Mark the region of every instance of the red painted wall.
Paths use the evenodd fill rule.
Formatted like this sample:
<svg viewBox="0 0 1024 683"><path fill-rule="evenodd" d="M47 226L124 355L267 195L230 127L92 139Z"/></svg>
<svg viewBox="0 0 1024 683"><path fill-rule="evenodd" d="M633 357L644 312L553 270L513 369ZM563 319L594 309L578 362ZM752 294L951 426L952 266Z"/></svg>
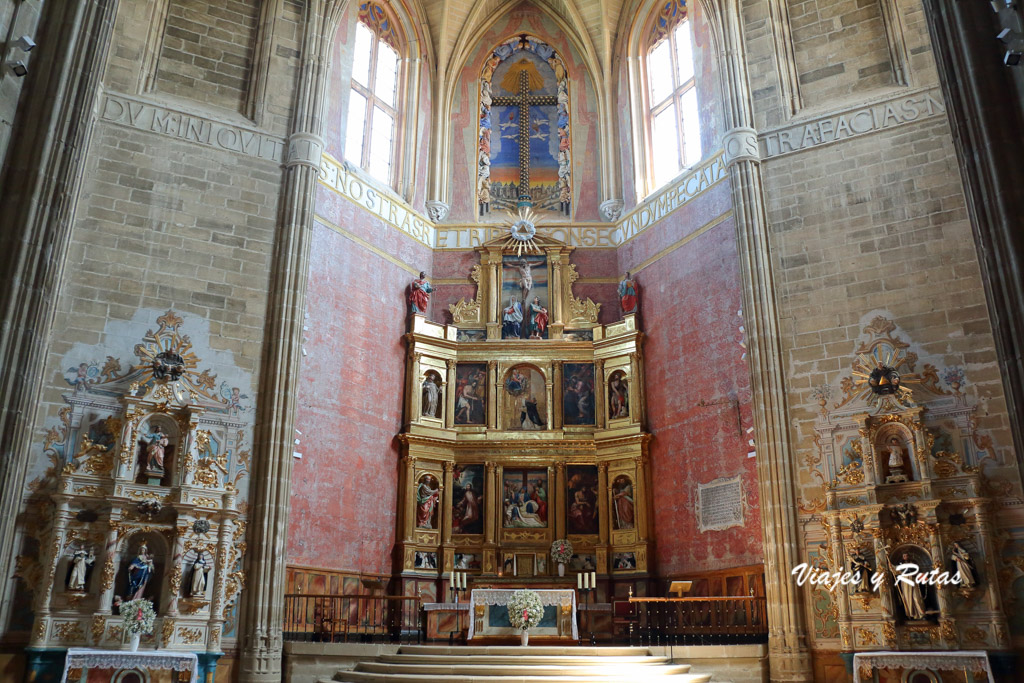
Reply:
<svg viewBox="0 0 1024 683"><path fill-rule="evenodd" d="M664 576L762 563L762 540L755 460L747 457L751 422L749 376L742 346L740 278L733 221L731 217L645 267L636 277L641 287L641 324L647 336L644 348L649 430L654 436L651 447L656 572ZM729 182L724 181L620 248L619 270L629 270L698 230L729 209ZM740 474L746 500L745 527L701 533L697 529L696 506L697 484ZM742 429L738 428L736 410L731 404L703 407L697 404L738 399Z"/></svg>
<svg viewBox="0 0 1024 683"><path fill-rule="evenodd" d="M349 571L390 573L396 520L399 450L394 436L402 430L405 365L406 296L413 274L393 262L319 223L315 224L307 295L306 354L302 359L296 420L302 458L294 460L288 535L288 564ZM430 250L324 187L318 191L317 213L405 263L421 264L429 270Z"/></svg>

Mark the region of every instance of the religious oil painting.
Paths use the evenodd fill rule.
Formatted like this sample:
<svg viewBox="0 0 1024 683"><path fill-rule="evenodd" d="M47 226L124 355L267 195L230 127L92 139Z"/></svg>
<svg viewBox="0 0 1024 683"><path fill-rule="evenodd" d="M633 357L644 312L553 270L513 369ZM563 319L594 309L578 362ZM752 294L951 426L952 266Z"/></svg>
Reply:
<svg viewBox="0 0 1024 683"><path fill-rule="evenodd" d="M524 252L521 256L507 254L503 256L501 293L502 301L502 339L547 339L549 318L548 275L546 256L528 254Z"/></svg>
<svg viewBox="0 0 1024 683"><path fill-rule="evenodd" d="M454 570L481 570L481 560L480 555L475 554L457 553L454 556Z"/></svg>
<svg viewBox="0 0 1024 683"><path fill-rule="evenodd" d="M420 529L438 529L438 504L440 497L440 486L437 478L429 473L420 477L416 490L416 527Z"/></svg>
<svg viewBox="0 0 1024 683"><path fill-rule="evenodd" d="M462 342L479 342L486 341L486 330L480 329L465 329L459 328L457 332L457 341Z"/></svg>
<svg viewBox="0 0 1024 683"><path fill-rule="evenodd" d="M628 418L630 413L629 400L628 381L625 374L622 370L617 370L610 375L608 386L608 416L610 420Z"/></svg>
<svg viewBox="0 0 1024 683"><path fill-rule="evenodd" d="M437 569L437 553L435 552L415 551L414 568L416 569Z"/></svg>
<svg viewBox="0 0 1024 683"><path fill-rule="evenodd" d="M634 570L637 568L635 554L632 552L626 552L624 553L613 553L612 560L613 570L622 571Z"/></svg>
<svg viewBox="0 0 1024 683"><path fill-rule="evenodd" d="M591 363L565 363L563 367L563 424L568 425L595 425L594 365Z"/></svg>
<svg viewBox="0 0 1024 683"><path fill-rule="evenodd" d="M632 479L625 475L615 477L611 488L612 496L612 521L614 530L629 530L635 528L634 513L634 496Z"/></svg>
<svg viewBox="0 0 1024 683"><path fill-rule="evenodd" d="M569 569L573 571L596 571L596 556L592 554L573 554L569 562Z"/></svg>
<svg viewBox="0 0 1024 683"><path fill-rule="evenodd" d="M534 367L527 365L520 365L511 369L505 377L502 401L502 424L505 429L517 431L535 431L547 429L547 397L546 386L543 375Z"/></svg>
<svg viewBox="0 0 1024 683"><path fill-rule="evenodd" d="M539 212L549 211L569 215L571 196L571 150L569 126L569 96L566 70L555 49L525 34L511 38L494 49L481 74L478 181L477 193L482 215L493 210L514 211L520 198L528 198Z"/></svg>
<svg viewBox="0 0 1024 683"><path fill-rule="evenodd" d="M566 468L567 485L568 525L568 534L599 534L598 499L598 474L597 467L592 465L571 465Z"/></svg>
<svg viewBox="0 0 1024 683"><path fill-rule="evenodd" d="M451 497L452 505L452 532L456 534L483 534L484 500L484 464L472 464L470 465L456 465L453 472L452 493Z"/></svg>
<svg viewBox="0 0 1024 683"><path fill-rule="evenodd" d="M483 363L459 363L457 367L455 397L456 405L454 419L455 425L482 425L486 424L487 378L487 365Z"/></svg>
<svg viewBox="0 0 1024 683"><path fill-rule="evenodd" d="M548 491L547 470L513 470L505 469L503 475L503 528L544 528L548 526Z"/></svg>

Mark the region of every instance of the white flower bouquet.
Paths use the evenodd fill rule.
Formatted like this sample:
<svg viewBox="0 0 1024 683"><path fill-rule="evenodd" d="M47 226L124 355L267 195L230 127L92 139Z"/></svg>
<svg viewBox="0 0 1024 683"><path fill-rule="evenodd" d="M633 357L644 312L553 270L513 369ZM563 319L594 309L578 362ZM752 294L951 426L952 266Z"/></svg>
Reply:
<svg viewBox="0 0 1024 683"><path fill-rule="evenodd" d="M570 542L565 539L557 539L552 543L550 551L551 556L554 562L559 563L567 564L570 560L573 554L573 548Z"/></svg>
<svg viewBox="0 0 1024 683"><path fill-rule="evenodd" d="M510 622L514 628L524 631L539 625L543 617L544 609L539 595L534 591L526 589L516 591L508 601L507 606Z"/></svg>
<svg viewBox="0 0 1024 683"><path fill-rule="evenodd" d="M119 614L123 617L123 631L128 634L137 635L152 633L154 626L156 614L151 601L143 599L121 602Z"/></svg>

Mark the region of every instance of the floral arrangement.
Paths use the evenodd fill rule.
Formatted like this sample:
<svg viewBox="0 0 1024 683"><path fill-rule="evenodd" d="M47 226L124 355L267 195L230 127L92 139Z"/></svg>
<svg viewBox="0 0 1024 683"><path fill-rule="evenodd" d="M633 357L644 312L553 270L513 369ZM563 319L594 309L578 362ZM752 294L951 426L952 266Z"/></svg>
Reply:
<svg viewBox="0 0 1024 683"><path fill-rule="evenodd" d="M125 601L120 604L119 614L124 617L123 626L123 631L132 635L152 633L154 626L156 614L151 601L144 599L134 599L136 600Z"/></svg>
<svg viewBox="0 0 1024 683"><path fill-rule="evenodd" d="M557 563L568 563L573 555L573 548L570 542L565 539L556 539L551 546L550 553L553 560Z"/></svg>
<svg viewBox="0 0 1024 683"><path fill-rule="evenodd" d="M540 597L535 591L524 589L516 591L508 601L507 606L510 622L514 628L525 631L540 624L544 613L544 609Z"/></svg>

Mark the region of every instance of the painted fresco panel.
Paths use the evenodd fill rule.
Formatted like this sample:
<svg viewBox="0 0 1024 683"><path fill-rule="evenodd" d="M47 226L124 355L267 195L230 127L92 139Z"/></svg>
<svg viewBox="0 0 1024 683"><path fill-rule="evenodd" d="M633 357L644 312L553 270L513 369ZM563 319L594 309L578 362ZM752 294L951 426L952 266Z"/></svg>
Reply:
<svg viewBox="0 0 1024 683"><path fill-rule="evenodd" d="M455 466L453 474L453 489L451 497L452 511L452 532L456 534L482 534L485 505L484 492L485 473L483 464Z"/></svg>
<svg viewBox="0 0 1024 683"><path fill-rule="evenodd" d="M548 524L548 470L512 470L506 469L503 473L503 528L546 528Z"/></svg>
<svg viewBox="0 0 1024 683"><path fill-rule="evenodd" d="M502 273L502 339L510 339L547 338L548 311L549 305L548 287L549 277L546 256L523 254L522 256L508 255L503 256Z"/></svg>
<svg viewBox="0 0 1024 683"><path fill-rule="evenodd" d="M483 363L458 363L456 374L456 407L454 421L455 425L484 425L486 421L487 387L487 365Z"/></svg>
<svg viewBox="0 0 1024 683"><path fill-rule="evenodd" d="M563 367L563 424L568 425L595 425L594 367L593 363L565 363Z"/></svg>
<svg viewBox="0 0 1024 683"><path fill-rule="evenodd" d="M598 476L597 467L592 465L571 465L566 468L567 486L567 528L569 534L598 534L599 530L598 503Z"/></svg>
<svg viewBox="0 0 1024 683"><path fill-rule="evenodd" d="M534 431L546 429L547 403L546 386L543 375L531 366L524 365L511 368L504 381L502 406L502 424L505 429L516 431Z"/></svg>

